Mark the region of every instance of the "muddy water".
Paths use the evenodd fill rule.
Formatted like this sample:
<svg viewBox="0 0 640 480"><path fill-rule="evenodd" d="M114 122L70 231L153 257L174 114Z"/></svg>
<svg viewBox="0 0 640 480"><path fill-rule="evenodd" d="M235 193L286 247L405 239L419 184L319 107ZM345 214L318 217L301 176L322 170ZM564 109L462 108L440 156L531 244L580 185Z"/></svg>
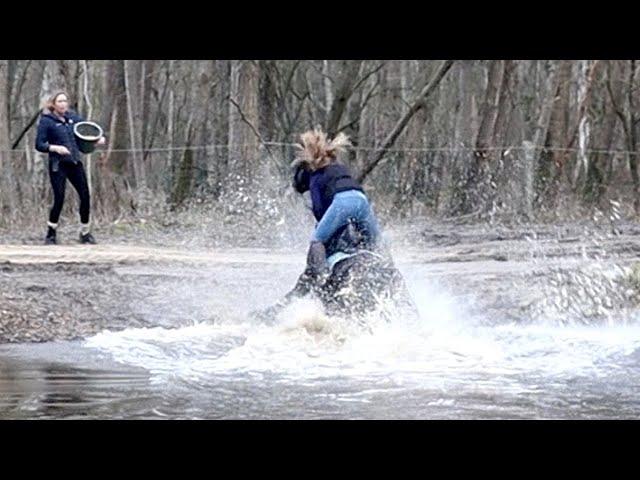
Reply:
<svg viewBox="0 0 640 480"><path fill-rule="evenodd" d="M143 325L103 330L82 340L0 345L0 418L313 418L508 418L638 418L640 414L640 328L634 307L605 301L615 297L616 285L607 282L634 259L634 252L612 256L589 254L594 245L587 240L549 243L549 248L565 247L565 255L543 255L544 243L519 238L508 245L462 245L455 241L442 248L397 248L396 259L419 308L421 318L405 318L399 311L391 324L371 318L371 331L364 331L345 319L326 318L314 302L301 301L284 313L275 326L262 325L247 316L252 309L268 306L293 285L304 255L259 250L233 251L209 260L120 263L113 267L114 274L133 284L145 285L145 297L130 308L147 322ZM634 243L631 237L617 242Z"/></svg>

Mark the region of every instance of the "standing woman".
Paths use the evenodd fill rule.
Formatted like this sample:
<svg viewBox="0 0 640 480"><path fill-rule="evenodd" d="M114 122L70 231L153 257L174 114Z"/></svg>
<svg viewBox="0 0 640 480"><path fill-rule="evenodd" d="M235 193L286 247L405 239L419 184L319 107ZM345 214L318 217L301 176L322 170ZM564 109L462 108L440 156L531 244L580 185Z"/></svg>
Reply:
<svg viewBox="0 0 640 480"><path fill-rule="evenodd" d="M80 198L80 219L81 223L80 242L84 244L95 244L96 242L90 231L90 198L87 180L79 149L76 143L73 128L75 124L85 120L76 113L69 109L69 97L64 91L58 91L48 98L40 118L36 140L36 149L40 152L49 154L49 174L54 196L54 202L49 214L48 229L44 244L57 244L56 231L60 214L63 206L67 178L75 188ZM101 145L107 142L103 135L97 143Z"/></svg>

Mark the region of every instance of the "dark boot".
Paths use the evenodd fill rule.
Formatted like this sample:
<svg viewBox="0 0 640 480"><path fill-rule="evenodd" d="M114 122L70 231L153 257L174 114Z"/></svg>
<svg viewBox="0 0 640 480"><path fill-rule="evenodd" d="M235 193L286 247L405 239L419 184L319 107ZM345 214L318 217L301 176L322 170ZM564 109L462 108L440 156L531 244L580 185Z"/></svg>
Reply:
<svg viewBox="0 0 640 480"><path fill-rule="evenodd" d="M83 244L95 244L97 243L91 233L83 234L81 232L79 241Z"/></svg>
<svg viewBox="0 0 640 480"><path fill-rule="evenodd" d="M57 244L56 233L56 229L54 229L50 227L48 227L47 236L46 234L45 241L44 240L45 245L50 245Z"/></svg>

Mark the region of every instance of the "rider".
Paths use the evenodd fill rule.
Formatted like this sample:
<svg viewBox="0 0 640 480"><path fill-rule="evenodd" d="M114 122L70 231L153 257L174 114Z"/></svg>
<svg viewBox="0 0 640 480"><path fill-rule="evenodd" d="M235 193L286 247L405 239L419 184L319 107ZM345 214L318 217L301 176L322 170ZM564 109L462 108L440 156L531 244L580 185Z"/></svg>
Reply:
<svg viewBox="0 0 640 480"><path fill-rule="evenodd" d="M400 283L401 279L381 239L379 226L361 186L351 175L346 166L337 162L336 153L349 143L347 137L341 134L329 142L324 133L318 129L302 134L301 154L293 162L293 187L300 194L310 191L314 216L318 222L311 240L307 257L307 265L293 289L274 305L264 310L253 313L264 321L274 321L277 313L295 298L302 297L312 292L321 299L326 306L332 306L341 311L348 303L349 295L343 298L342 289L354 272L358 271L356 283L351 285L354 295L362 306L373 305L377 293L392 289Z"/></svg>
<svg viewBox="0 0 640 480"><path fill-rule="evenodd" d="M363 188L351 174L348 168L337 161L337 154L350 144L347 135L340 133L330 141L320 127L301 134L300 153L294 161L294 188L300 193L310 190L313 214L318 222L310 242L307 260L307 273L317 278L325 274L333 264L351 254L347 250L365 246L372 248L377 245L380 235L379 226ZM341 234L346 228L353 239L340 242Z"/></svg>

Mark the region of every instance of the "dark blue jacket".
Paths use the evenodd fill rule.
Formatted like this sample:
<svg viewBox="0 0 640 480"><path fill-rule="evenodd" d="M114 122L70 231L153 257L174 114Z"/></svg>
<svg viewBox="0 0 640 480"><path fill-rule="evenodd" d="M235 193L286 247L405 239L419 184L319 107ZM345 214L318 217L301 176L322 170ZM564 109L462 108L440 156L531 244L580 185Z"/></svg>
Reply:
<svg viewBox="0 0 640 480"><path fill-rule="evenodd" d="M317 221L321 220L324 214L331 204L336 193L355 189L356 190L363 191L362 187L351 175L347 167L338 163L333 163L323 168L315 171L310 174L309 188L311 196L313 213Z"/></svg>
<svg viewBox="0 0 640 480"><path fill-rule="evenodd" d="M59 162L63 161L77 163L81 161L81 153L78 148L73 130L75 124L84 120L81 116L72 111L68 110L64 115L64 121L52 113L42 113L40 119L38 126L35 147L39 152L45 153L49 153L49 159L55 171ZM58 145L65 146L71 153L71 155L63 155L53 152L49 152L49 145Z"/></svg>

